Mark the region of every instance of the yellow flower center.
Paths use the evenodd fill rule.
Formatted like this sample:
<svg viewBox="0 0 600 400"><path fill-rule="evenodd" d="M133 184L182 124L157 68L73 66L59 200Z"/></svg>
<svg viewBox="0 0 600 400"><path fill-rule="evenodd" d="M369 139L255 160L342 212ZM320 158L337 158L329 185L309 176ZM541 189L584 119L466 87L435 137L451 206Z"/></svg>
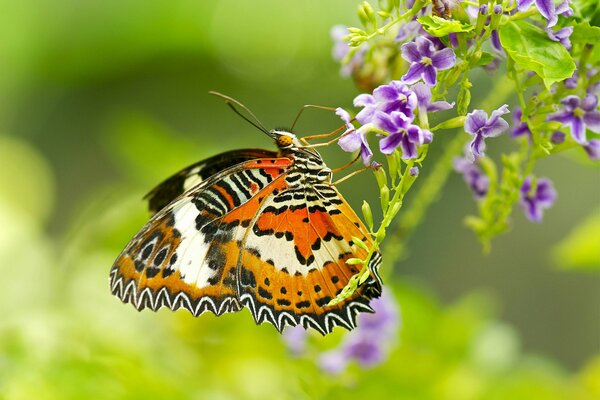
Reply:
<svg viewBox="0 0 600 400"><path fill-rule="evenodd" d="M428 65L432 65L432 62L431 58L427 57L422 57L421 62L423 64Z"/></svg>

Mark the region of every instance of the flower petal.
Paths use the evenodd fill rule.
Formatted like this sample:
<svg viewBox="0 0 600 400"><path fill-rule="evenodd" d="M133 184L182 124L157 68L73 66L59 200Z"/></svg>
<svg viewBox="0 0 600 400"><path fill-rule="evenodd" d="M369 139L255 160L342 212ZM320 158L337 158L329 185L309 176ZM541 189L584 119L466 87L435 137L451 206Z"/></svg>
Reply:
<svg viewBox="0 0 600 400"><path fill-rule="evenodd" d="M378 102L390 102L398 99L399 91L391 85L382 85L373 90L373 95L374 99Z"/></svg>
<svg viewBox="0 0 600 400"><path fill-rule="evenodd" d="M470 150L475 160L480 157L485 155L485 147L486 149L484 138L482 135L475 135L474 139L471 141L470 146Z"/></svg>
<svg viewBox="0 0 600 400"><path fill-rule="evenodd" d="M394 133L387 136L383 138L379 141L379 145L381 153L388 155L392 154L394 151L401 143L403 134L398 132L399 133Z"/></svg>
<svg viewBox="0 0 600 400"><path fill-rule="evenodd" d="M449 103L445 101L437 101L432 103L427 107L427 111L432 112L443 111L448 110L453 108L455 104L454 102L450 103Z"/></svg>
<svg viewBox="0 0 600 400"><path fill-rule="evenodd" d="M591 94L587 94L582 101L580 106L583 110L588 111L595 111L598 105L598 100L597 96Z"/></svg>
<svg viewBox="0 0 600 400"><path fill-rule="evenodd" d="M373 119L373 123L379 128L389 133L393 133L399 130L397 125L393 117L388 114L381 112L377 112Z"/></svg>
<svg viewBox="0 0 600 400"><path fill-rule="evenodd" d="M373 96L369 94L361 94L354 98L353 105L356 107L364 107L372 105L374 105L376 102Z"/></svg>
<svg viewBox="0 0 600 400"><path fill-rule="evenodd" d="M415 94L417 98L419 107L427 107L430 101L432 96L431 91L429 86L421 82L414 85L412 89Z"/></svg>
<svg viewBox="0 0 600 400"><path fill-rule="evenodd" d="M338 140L338 144L343 151L349 152L353 152L357 150L361 147L362 141L361 135L358 131L354 131L350 133L343 136Z"/></svg>
<svg viewBox="0 0 600 400"><path fill-rule="evenodd" d="M585 125L582 118L574 116L570 121L571 129L571 133L574 140L578 143L583 145L586 144Z"/></svg>
<svg viewBox="0 0 600 400"><path fill-rule="evenodd" d="M450 48L446 48L441 50L435 54L431 57L433 67L440 70L448 69L456 64L456 57L454 51Z"/></svg>
<svg viewBox="0 0 600 400"><path fill-rule="evenodd" d="M424 66L420 63L412 63L407 72L402 78L402 80L406 83L411 84L416 82L420 80L424 69Z"/></svg>
<svg viewBox="0 0 600 400"><path fill-rule="evenodd" d="M353 127L351 123L351 118L348 112L339 106L337 109L336 107L335 114L337 115L341 118L348 129L353 129Z"/></svg>
<svg viewBox="0 0 600 400"><path fill-rule="evenodd" d="M400 146L402 151L402 155L401 158L405 160L417 158L418 155L417 146L409 141L405 135L404 134L400 144Z"/></svg>
<svg viewBox="0 0 600 400"><path fill-rule="evenodd" d="M596 161L600 160L600 140L595 139L591 139L585 146L584 144L584 148L591 160Z"/></svg>
<svg viewBox="0 0 600 400"><path fill-rule="evenodd" d="M437 72L435 68L431 65L425 65L423 71L423 79L425 83L431 86L435 85L437 81Z"/></svg>
<svg viewBox="0 0 600 400"><path fill-rule="evenodd" d="M492 122L488 122L485 127L481 130L481 134L486 137L495 137L499 135L505 131L509 128L508 122L501 118L498 118Z"/></svg>
<svg viewBox="0 0 600 400"><path fill-rule="evenodd" d="M518 10L522 12L525 11L533 4L534 0L517 0L517 2Z"/></svg>
<svg viewBox="0 0 600 400"><path fill-rule="evenodd" d="M401 48L402 56L405 60L406 60L412 63L415 63L420 61L421 59L421 55L418 50L417 48L417 44L413 42L412 42L404 44Z"/></svg>
<svg viewBox="0 0 600 400"><path fill-rule="evenodd" d="M547 27L551 27L556 25L558 19L556 13L556 8L554 4L553 0L535 0L536 6L541 14L547 21Z"/></svg>
<svg viewBox="0 0 600 400"><path fill-rule="evenodd" d="M581 99L578 96L574 95L569 95L562 99L561 102L565 107L566 111L572 111L579 107L581 103Z"/></svg>
<svg viewBox="0 0 600 400"><path fill-rule="evenodd" d="M466 115L465 127L465 131L470 134L475 134L482 128L486 125L487 119L487 113L482 110L474 110L474 111Z"/></svg>
<svg viewBox="0 0 600 400"><path fill-rule="evenodd" d="M588 112L583 116L583 120L587 126L587 129L591 130L591 131L596 133L600 133L600 112L598 111L591 111L593 112Z"/></svg>

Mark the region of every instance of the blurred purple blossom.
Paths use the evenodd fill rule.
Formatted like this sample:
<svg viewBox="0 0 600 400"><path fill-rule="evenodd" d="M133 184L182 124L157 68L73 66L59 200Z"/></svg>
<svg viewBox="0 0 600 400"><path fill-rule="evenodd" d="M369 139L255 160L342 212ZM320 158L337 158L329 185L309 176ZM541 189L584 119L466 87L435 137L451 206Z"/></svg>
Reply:
<svg viewBox="0 0 600 400"><path fill-rule="evenodd" d="M522 119L522 112L521 108L517 107L514 111L513 115L513 119L514 123L513 128L510 135L514 138L525 136L531 140L532 134L526 122L522 122L521 117Z"/></svg>
<svg viewBox="0 0 600 400"><path fill-rule="evenodd" d="M509 128L509 124L500 116L510 112L506 104L493 111L489 119L487 113L482 110L476 110L467 114L465 124L465 131L474 137L470 144L470 150L467 155L474 160L484 155L485 147L485 138L494 137L499 135Z"/></svg>
<svg viewBox="0 0 600 400"><path fill-rule="evenodd" d="M597 96L591 94L587 94L582 101L577 95L570 95L560 100L565 109L548 115L548 119L552 121L557 121L569 126L571 131L572 136L577 143L584 145L587 143L586 136L586 128L596 133L600 133L600 111L597 110L598 102Z"/></svg>
<svg viewBox="0 0 600 400"><path fill-rule="evenodd" d="M347 42L343 39L349 35L348 27L341 25L337 25L331 28L330 35L334 42L334 45L332 49L332 56L335 61L342 62L349 53L351 49ZM364 63L364 59L367 49L366 44L362 44L347 63L342 64L340 72L343 77L348 77Z"/></svg>
<svg viewBox="0 0 600 400"><path fill-rule="evenodd" d="M432 142L432 134L427 130L421 129L419 126L412 124L412 119L401 112L396 111L389 114L381 112L377 113L375 123L381 129L389 133L389 135L381 139L379 143L381 152L387 155L392 154L396 148L400 147L402 154L402 159L413 159L418 157L418 146Z"/></svg>
<svg viewBox="0 0 600 400"><path fill-rule="evenodd" d="M305 351L307 343L308 333L304 327L300 325L292 326L286 327L282 334L282 339L286 345L291 354L296 357L302 355Z"/></svg>
<svg viewBox="0 0 600 400"><path fill-rule="evenodd" d="M400 324L400 314L399 309L389 289L385 289L380 298L373 299L370 304L375 313L370 314L359 314L357 321L357 328L347 334L339 347L324 353L319 358L318 362L322 370L331 374L341 373L351 361L356 361L364 368L374 367L384 361L397 336Z"/></svg>
<svg viewBox="0 0 600 400"><path fill-rule="evenodd" d="M535 188L533 186L533 178L529 175L525 180L520 190L520 203L526 217L533 222L541 222L543 217L543 210L551 207L555 202L557 195L552 183L550 180L543 178L538 178Z"/></svg>
<svg viewBox="0 0 600 400"><path fill-rule="evenodd" d="M402 57L411 63L407 73L401 78L407 83L414 83L422 79L429 85L434 86L437 81L437 71L450 68L456 64L456 57L452 48L446 48L439 50L435 47L433 42L425 37L419 36L415 42L406 43L402 47Z"/></svg>
<svg viewBox="0 0 600 400"><path fill-rule="evenodd" d="M571 44L570 37L573 32L574 26L567 26L555 32L552 28L547 28L547 32L548 36L552 41L559 42L568 50L572 49L571 48Z"/></svg>
<svg viewBox="0 0 600 400"><path fill-rule="evenodd" d="M553 132L550 138L551 142L556 145L556 144L560 144L564 142L565 138L565 134L564 133L559 131L554 131L556 132Z"/></svg>
<svg viewBox="0 0 600 400"><path fill-rule="evenodd" d="M501 44L498 32L495 28L494 30L492 30L490 38L493 49L500 55L504 56L504 50Z"/></svg>
<svg viewBox="0 0 600 400"><path fill-rule="evenodd" d="M489 186L489 179L474 162L465 157L458 157L453 160L453 166L455 171L462 174L465 181L473 193L476 200L478 200L484 197L487 193Z"/></svg>
<svg viewBox="0 0 600 400"><path fill-rule="evenodd" d="M588 143L583 146L584 150L585 150L592 161L596 161L600 160L600 140L597 139L593 139L588 141Z"/></svg>

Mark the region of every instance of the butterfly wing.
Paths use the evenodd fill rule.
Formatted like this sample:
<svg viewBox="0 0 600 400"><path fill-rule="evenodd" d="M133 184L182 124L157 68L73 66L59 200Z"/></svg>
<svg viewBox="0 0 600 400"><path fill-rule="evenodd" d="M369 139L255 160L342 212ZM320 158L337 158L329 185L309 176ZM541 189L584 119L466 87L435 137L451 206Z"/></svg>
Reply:
<svg viewBox="0 0 600 400"><path fill-rule="evenodd" d="M197 316L208 310L218 315L241 309L237 288L237 269L239 253L239 244L236 238L243 235L260 206L270 194L280 186L281 176L292 161L286 158L246 161L216 174L179 197L155 215L131 241L115 262L110 274L111 292L126 303L131 303L139 310L146 307L156 310L163 306L174 310L185 308ZM222 220L224 216L235 210L239 219L233 222Z"/></svg>
<svg viewBox="0 0 600 400"><path fill-rule="evenodd" d="M111 272L111 290L122 301L131 303L139 310L148 307L155 310L163 306L173 309L186 308L196 316L208 310L218 315L248 307L257 323L270 322L281 332L286 325L312 327L323 334L330 332L336 324L352 330L358 311L370 312L369 300L380 295L381 287L377 272L380 261L379 252L370 259L371 277L349 298L332 307L326 306L345 286L358 269L345 263L351 257L365 258L367 252L352 243L352 236L359 237L369 245L373 245L365 227L334 187L329 185L315 185L291 189L286 172L294 162L287 158L248 160L213 176L182 195L155 215L134 238L116 261Z"/></svg>
<svg viewBox="0 0 600 400"><path fill-rule="evenodd" d="M329 333L337 324L350 330L355 327L357 312L372 312L368 302L381 294L381 281L376 273L382 258L376 252L369 263L372 275L351 297L333 306L326 305L337 296L359 269L345 262L351 257L365 258L368 253L351 242L353 236L360 238L369 245L373 244L367 229L334 187L324 184L285 190L274 195L265 202L253 224L246 233L241 246L238 287L241 303L250 309L257 323L270 322L281 332L286 325L311 327L323 334Z"/></svg>
<svg viewBox="0 0 600 400"><path fill-rule="evenodd" d="M277 157L277 152L261 149L242 149L225 152L194 164L178 172L158 185L147 194L144 198L148 200L149 208L152 213L156 213L162 209L179 196L189 189L199 184L213 175L243 162L250 160L262 158L273 158Z"/></svg>

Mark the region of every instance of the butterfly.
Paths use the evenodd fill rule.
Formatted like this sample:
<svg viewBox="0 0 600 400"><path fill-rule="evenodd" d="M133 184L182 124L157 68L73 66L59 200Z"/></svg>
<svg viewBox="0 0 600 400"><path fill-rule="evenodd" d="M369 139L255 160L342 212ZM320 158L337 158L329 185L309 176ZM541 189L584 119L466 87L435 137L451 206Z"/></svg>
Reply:
<svg viewBox="0 0 600 400"><path fill-rule="evenodd" d="M351 258L366 258L367 252L352 241L356 236L369 246L374 244L366 228L332 183L332 172L315 149L305 146L293 133L282 130L263 130L275 142L279 150L243 149L226 152L191 165L162 182L146 196L153 217L133 238L118 257L110 272L110 289L115 296L139 310L166 307L172 310L186 309L196 316L208 311L218 315L248 308L257 324L269 321L280 333L288 325L312 328L324 335L338 325L351 331L356 325L356 315L361 312L373 312L368 302L381 294L381 280L378 274L381 256L376 250L368 264L370 276L352 296L335 305L329 305L358 271L357 265L349 265L345 262Z"/></svg>

